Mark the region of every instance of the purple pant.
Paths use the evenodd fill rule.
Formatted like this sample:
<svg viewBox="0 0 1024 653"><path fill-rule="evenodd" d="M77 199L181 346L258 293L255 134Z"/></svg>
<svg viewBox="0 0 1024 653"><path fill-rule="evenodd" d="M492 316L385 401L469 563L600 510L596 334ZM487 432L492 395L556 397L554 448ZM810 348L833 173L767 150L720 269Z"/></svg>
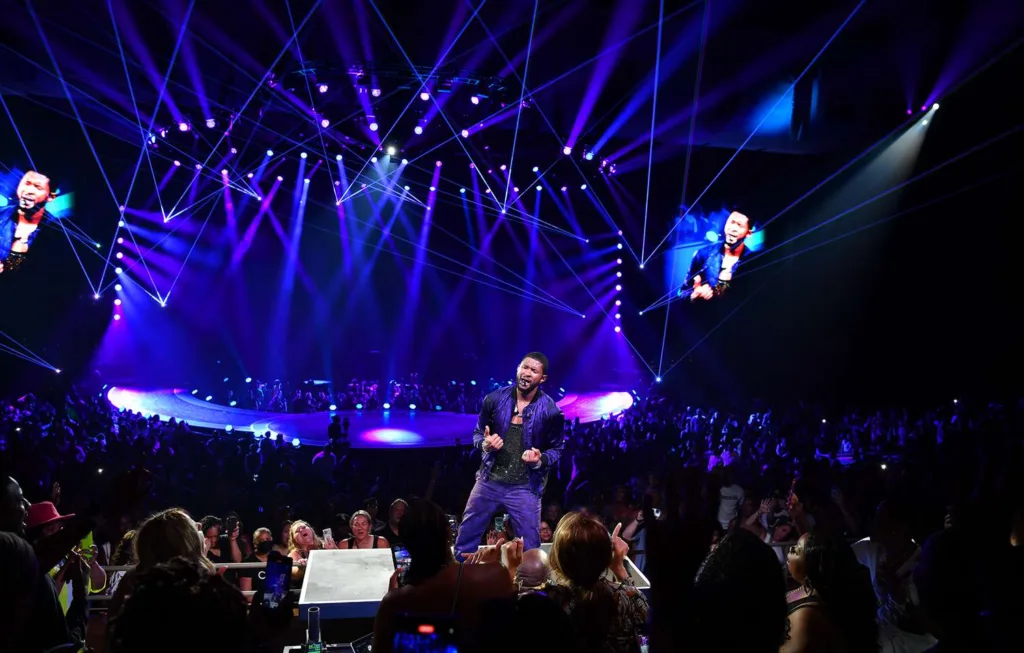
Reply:
<svg viewBox="0 0 1024 653"><path fill-rule="evenodd" d="M455 546L456 554L468 554L476 551L484 534L491 524L491 517L500 507L504 507L510 518L515 535L524 539L524 551L540 547L539 529L541 508L541 497L532 490L529 485L505 485L478 477L467 503Z"/></svg>

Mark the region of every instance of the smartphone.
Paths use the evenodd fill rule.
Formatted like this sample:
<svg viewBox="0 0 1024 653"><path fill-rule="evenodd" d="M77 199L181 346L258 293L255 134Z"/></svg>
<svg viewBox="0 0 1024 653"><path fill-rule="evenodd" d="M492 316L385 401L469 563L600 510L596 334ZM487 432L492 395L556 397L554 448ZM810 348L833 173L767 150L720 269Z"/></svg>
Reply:
<svg viewBox="0 0 1024 653"><path fill-rule="evenodd" d="M293 560L276 552L271 552L268 556L264 590L262 596L262 604L271 609L276 609L283 604L289 592L292 570Z"/></svg>
<svg viewBox="0 0 1024 653"><path fill-rule="evenodd" d="M505 529L505 525L508 519L508 514L502 514L504 515L494 518L494 530L499 533L503 533Z"/></svg>
<svg viewBox="0 0 1024 653"><path fill-rule="evenodd" d="M236 517L227 517L224 523L224 535L230 536L238 525L238 521Z"/></svg>
<svg viewBox="0 0 1024 653"><path fill-rule="evenodd" d="M401 546L394 546L392 550L395 568L398 572L398 585L402 587L405 583L405 576L411 562L411 557L407 549Z"/></svg>
<svg viewBox="0 0 1024 653"><path fill-rule="evenodd" d="M657 508L655 508L654 510L653 508L653 513L656 519L660 519L661 515L661 510Z"/></svg>
<svg viewBox="0 0 1024 653"><path fill-rule="evenodd" d="M330 528L326 528L324 529L323 530L323 536L324 540L327 540L328 538L332 538L332 529Z"/></svg>
<svg viewBox="0 0 1024 653"><path fill-rule="evenodd" d="M450 616L443 616L407 614L401 614L397 616L392 647L394 651L425 653L458 653L459 649L456 629L454 619Z"/></svg>

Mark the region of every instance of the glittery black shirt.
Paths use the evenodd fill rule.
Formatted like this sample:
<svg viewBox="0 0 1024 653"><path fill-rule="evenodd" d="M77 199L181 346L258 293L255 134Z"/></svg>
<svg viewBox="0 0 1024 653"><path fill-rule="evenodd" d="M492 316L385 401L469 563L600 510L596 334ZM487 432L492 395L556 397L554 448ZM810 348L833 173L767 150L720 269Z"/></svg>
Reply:
<svg viewBox="0 0 1024 653"><path fill-rule="evenodd" d="M504 436L502 448L495 453L496 459L490 473L489 480L508 485L523 485L528 484L529 480L527 468L522 459L524 448L523 428L522 424L510 424Z"/></svg>

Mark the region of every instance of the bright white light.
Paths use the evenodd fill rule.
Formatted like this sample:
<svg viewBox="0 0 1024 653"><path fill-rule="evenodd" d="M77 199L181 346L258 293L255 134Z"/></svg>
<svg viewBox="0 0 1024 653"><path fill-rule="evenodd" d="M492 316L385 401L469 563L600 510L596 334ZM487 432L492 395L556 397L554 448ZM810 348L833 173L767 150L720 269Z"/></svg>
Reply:
<svg viewBox="0 0 1024 653"><path fill-rule="evenodd" d="M122 220L120 220L118 224L118 227L123 227L125 226L125 222Z"/></svg>
<svg viewBox="0 0 1024 653"><path fill-rule="evenodd" d="M923 126L928 124L928 120L926 119L925 118L922 122L922 124Z"/></svg>
<svg viewBox="0 0 1024 653"><path fill-rule="evenodd" d="M623 249L623 245L622 243L618 243L617 245L617 249L621 250Z"/></svg>
<svg viewBox="0 0 1024 653"><path fill-rule="evenodd" d="M119 292L123 289L122 288L121 284L115 284L114 288L115 290L115 291Z"/></svg>
<svg viewBox="0 0 1024 653"><path fill-rule="evenodd" d="M621 306L621 300L616 300L615 303L616 306Z"/></svg>
<svg viewBox="0 0 1024 653"><path fill-rule="evenodd" d="M208 118L205 123L207 128L208 128L212 129L216 127L216 120L212 118Z"/></svg>
<svg viewBox="0 0 1024 653"><path fill-rule="evenodd" d="M273 150L269 149L266 152L266 156L268 157L272 157L274 154Z"/></svg>
<svg viewBox="0 0 1024 653"><path fill-rule="evenodd" d="M472 104L477 105L479 104L480 100L479 96L473 95L475 96L471 96L470 100Z"/></svg>
<svg viewBox="0 0 1024 653"><path fill-rule="evenodd" d="M659 376L654 380L658 383L660 383L662 380L663 379Z"/></svg>
<svg viewBox="0 0 1024 653"><path fill-rule="evenodd" d="M581 186L581 190L585 190L587 189L587 185L586 184L582 184Z"/></svg>
<svg viewBox="0 0 1024 653"><path fill-rule="evenodd" d="M230 149L231 154L236 154L238 153L237 148L233 147Z"/></svg>
<svg viewBox="0 0 1024 653"><path fill-rule="evenodd" d="M56 368L54 370L56 374L60 374L62 369ZM99 471L102 473L102 470Z"/></svg>
<svg viewBox="0 0 1024 653"><path fill-rule="evenodd" d="M378 160L379 159L375 156L371 157L371 163L376 163Z"/></svg>
<svg viewBox="0 0 1024 653"><path fill-rule="evenodd" d="M507 168L508 167L504 164L503 164L498 168L502 171L505 171Z"/></svg>
<svg viewBox="0 0 1024 653"><path fill-rule="evenodd" d="M124 240L122 237L120 237L117 239L117 243L119 244L123 244Z"/></svg>
<svg viewBox="0 0 1024 653"><path fill-rule="evenodd" d="M518 193L519 191L519 187L515 186L514 185L513 190L514 192Z"/></svg>
<svg viewBox="0 0 1024 653"><path fill-rule="evenodd" d="M343 157L341 154L337 154L335 158L336 158L336 161L340 161L344 158Z"/></svg>
<svg viewBox="0 0 1024 653"><path fill-rule="evenodd" d="M541 191L543 190L543 187L539 185L536 187L536 191L540 192Z"/></svg>
<svg viewBox="0 0 1024 653"><path fill-rule="evenodd" d="M231 425L226 425L225 428L225 432L230 432L233 430L233 426ZM231 402L234 403L236 402Z"/></svg>
<svg viewBox="0 0 1024 653"><path fill-rule="evenodd" d="M469 131L465 129L464 128L461 132L462 137L467 138L468 138L469 134Z"/></svg>
<svg viewBox="0 0 1024 653"><path fill-rule="evenodd" d="M321 93L325 93L327 92L329 88L327 84L320 84L318 87L318 91Z"/></svg>
<svg viewBox="0 0 1024 653"><path fill-rule="evenodd" d="M401 160L401 164L403 165L407 165L408 164L408 160L404 158Z"/></svg>
<svg viewBox="0 0 1024 653"><path fill-rule="evenodd" d="M278 177L277 175L277 181L283 181L283 177L279 175Z"/></svg>
<svg viewBox="0 0 1024 653"><path fill-rule="evenodd" d="M99 294L94 294L94 299L97 300L101 297L100 296ZM955 401L954 402L955 404Z"/></svg>
<svg viewBox="0 0 1024 653"><path fill-rule="evenodd" d="M369 125L369 129L374 132L378 130L379 126L376 122L371 122Z"/></svg>
<svg viewBox="0 0 1024 653"><path fill-rule="evenodd" d="M247 383L251 383L252 381L252 377L246 377L245 382Z"/></svg>
<svg viewBox="0 0 1024 653"><path fill-rule="evenodd" d="M397 152L394 146L389 146L386 151L389 156L394 156Z"/></svg>
<svg viewBox="0 0 1024 653"><path fill-rule="evenodd" d="M621 271L617 271L616 274L617 277L620 278L622 277L622 273Z"/></svg>
<svg viewBox="0 0 1024 653"><path fill-rule="evenodd" d="M621 314L619 313L615 313L614 315L615 319L619 319L621 318Z"/></svg>
<svg viewBox="0 0 1024 653"><path fill-rule="evenodd" d="M173 164L175 167L180 167L181 163L179 160L175 160L174 159Z"/></svg>
<svg viewBox="0 0 1024 653"><path fill-rule="evenodd" d="M616 259L616 263L619 265L623 264L622 263L622 259L621 258L617 258L619 259Z"/></svg>
<svg viewBox="0 0 1024 653"><path fill-rule="evenodd" d="M119 320L121 319L121 315L119 314L115 314L113 317L114 320Z"/></svg>
<svg viewBox="0 0 1024 653"><path fill-rule="evenodd" d="M329 410L334 411L338 410L337 409L337 407L335 404L331 404L329 407Z"/></svg>
<svg viewBox="0 0 1024 653"><path fill-rule="evenodd" d="M119 267L116 267L115 270L115 274L117 274L119 275L123 273L123 269ZM120 288L115 288L118 290L120 290Z"/></svg>
<svg viewBox="0 0 1024 653"><path fill-rule="evenodd" d="M414 128L414 133L420 136L423 132L423 127L417 124Z"/></svg>
<svg viewBox="0 0 1024 653"><path fill-rule="evenodd" d="M310 183L310 179L305 177L304 182L306 184Z"/></svg>
<svg viewBox="0 0 1024 653"><path fill-rule="evenodd" d="M614 330L616 333L620 333L621 331L621 327L617 326L614 329Z"/></svg>
<svg viewBox="0 0 1024 653"><path fill-rule="evenodd" d="M404 185L404 190L407 191L411 190L410 189L410 188L407 184L405 187Z"/></svg>
<svg viewBox="0 0 1024 653"><path fill-rule="evenodd" d="M391 407L390 403L385 402L382 406L383 409L385 410L389 410Z"/></svg>
<svg viewBox="0 0 1024 653"><path fill-rule="evenodd" d="M251 179L254 177L254 173L251 172L247 174L247 178Z"/></svg>
<svg viewBox="0 0 1024 653"><path fill-rule="evenodd" d="M622 287L621 285L616 285L615 288L616 291L621 291Z"/></svg>
<svg viewBox="0 0 1024 653"><path fill-rule="evenodd" d="M427 101L431 98L429 93L424 91L425 92L421 92L419 98L423 101Z"/></svg>
<svg viewBox="0 0 1024 653"><path fill-rule="evenodd" d="M329 127L330 126L330 122L327 118L323 118L320 123L321 127L325 129Z"/></svg>
<svg viewBox="0 0 1024 653"><path fill-rule="evenodd" d="M538 166L534 166L532 169L532 172L536 173L539 172L539 168Z"/></svg>
<svg viewBox="0 0 1024 653"><path fill-rule="evenodd" d="M222 169L221 172L222 175L226 175L228 174L228 170L226 169Z"/></svg>
<svg viewBox="0 0 1024 653"><path fill-rule="evenodd" d="M309 156L308 155L306 152L302 152L301 154L300 152L300 158L305 159Z"/></svg>
<svg viewBox="0 0 1024 653"><path fill-rule="evenodd" d="M115 255L117 259L122 259L123 257L123 253L121 252L117 252Z"/></svg>
<svg viewBox="0 0 1024 653"><path fill-rule="evenodd" d="M639 267L641 270L644 269L645 266L642 262L639 266Z"/></svg>
<svg viewBox="0 0 1024 653"><path fill-rule="evenodd" d="M436 188L434 186L430 186L429 189L432 192L436 191Z"/></svg>
<svg viewBox="0 0 1024 653"><path fill-rule="evenodd" d="M381 89L377 88L373 88L372 90L371 88L371 95L374 97L380 97L381 93Z"/></svg>
<svg viewBox="0 0 1024 653"><path fill-rule="evenodd" d="M934 103L932 106L932 110L937 110L939 109L939 105L938 103Z"/></svg>
<svg viewBox="0 0 1024 653"><path fill-rule="evenodd" d="M465 188L460 188L460 191L458 191L462 194L465 194L466 190Z"/></svg>
<svg viewBox="0 0 1024 653"><path fill-rule="evenodd" d="M572 151L572 147L566 146L562 150L564 155L571 155Z"/></svg>

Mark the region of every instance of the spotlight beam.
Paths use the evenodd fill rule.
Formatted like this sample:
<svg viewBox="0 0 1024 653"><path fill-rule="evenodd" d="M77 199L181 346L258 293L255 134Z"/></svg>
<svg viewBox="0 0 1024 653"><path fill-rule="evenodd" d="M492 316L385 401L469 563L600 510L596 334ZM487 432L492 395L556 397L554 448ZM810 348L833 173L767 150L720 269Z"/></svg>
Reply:
<svg viewBox="0 0 1024 653"><path fill-rule="evenodd" d="M555 253L584 289L591 298L596 306L602 311L606 318L611 319L611 316L600 301L591 291L561 253L553 245L545 233L541 231L541 234L550 247L551 246ZM655 374L653 370L630 340L622 333L623 338L631 348L647 369L654 375Z"/></svg>
<svg viewBox="0 0 1024 653"><path fill-rule="evenodd" d="M27 347L19 342L9 335L0 330L0 335L13 343L15 347L0 343L0 347L4 347L8 352L21 357L28 361L33 362L41 366L53 369L57 369L47 362L43 358L36 354Z"/></svg>
<svg viewBox="0 0 1024 653"><path fill-rule="evenodd" d="M399 41L396 35L373 0L370 1L371 6L377 14L379 18L391 37L394 43L405 59L410 67L413 73L420 82L419 88L407 108L414 102L415 98L426 85L426 81L432 77L437 68L443 61L454 45L478 14L486 1L484 0L474 12L452 43L441 57L429 76L425 79L420 75L414 63L405 50ZM460 132L458 132L452 124L443 110L435 95L431 93L429 96L442 119L443 119L453 134L453 137L460 146L473 165L473 168L483 181L486 186L490 189L487 179L476 165L471 154L460 136ZM388 133L388 136L394 128L394 125ZM493 188L491 194L493 197ZM387 136L382 140L386 140Z"/></svg>
<svg viewBox="0 0 1024 653"><path fill-rule="evenodd" d="M504 200L501 205L503 210L507 207L508 201L509 187L512 182L512 177L515 152L523 105L525 97L527 79L533 38L535 29L539 0L535 0L529 35L527 50L527 55L524 64L524 71L521 81L521 91L519 103L517 109L517 115L509 166L508 184L506 182L505 195Z"/></svg>
<svg viewBox="0 0 1024 653"><path fill-rule="evenodd" d="M0 344L0 353L6 353L11 356L18 358L30 363L52 370L56 368L54 368L45 363L25 355L5 345Z"/></svg>
<svg viewBox="0 0 1024 653"><path fill-rule="evenodd" d="M194 0L191 0L186 11L170 61L147 128L143 128L142 121L130 76L111 0L106 0L113 30L135 114L140 136L140 152L130 181L128 190L121 205L128 206L143 157L147 159L153 181L158 202L162 214L165 214L155 173L149 153L147 136L151 131L167 88L167 83L179 52L194 5ZM116 236L120 231L124 216L122 211L106 258L108 264L116 242ZM144 258L140 254L140 258L156 293L159 293L155 280ZM106 264L102 269L98 286L102 286L107 268ZM136 249L141 251L133 233L128 230Z"/></svg>
<svg viewBox="0 0 1024 653"><path fill-rule="evenodd" d="M703 197L756 134L781 102L795 87L799 82L811 69L864 5L867 0L861 0L852 11L803 70L790 85L786 92L782 94L765 114L749 135L740 145L717 174L713 178L687 209L680 218L685 218L689 213L692 207L697 205ZM670 229L664 238L652 250L651 254L641 262L645 265L670 237L673 230Z"/></svg>
<svg viewBox="0 0 1024 653"><path fill-rule="evenodd" d="M646 234L649 212L650 192L656 119L656 114L660 73L662 43L664 19L664 0L659 0L659 11L654 79L650 130L649 139L648 173L647 175L641 250L640 260L643 261L646 244ZM707 0L705 0L705 7L707 7Z"/></svg>
<svg viewBox="0 0 1024 653"><path fill-rule="evenodd" d="M309 11L298 26L298 30L292 35L270 65L262 77L259 84L255 87L249 96L236 113L242 114L265 83L270 74L281 59L288 51L292 43L297 37L298 32L301 31L306 24L321 5L324 0L315 0ZM202 163L204 170L216 151L227 135L226 131L218 140L205 159ZM195 183L195 179L192 180L183 192L181 196L172 208L172 212L184 197L189 188Z"/></svg>
<svg viewBox="0 0 1024 653"><path fill-rule="evenodd" d="M212 202L210 208L202 226L198 232L196 238L185 257L179 270L175 276L166 293L159 301L165 302L169 299L172 292L182 273L186 266L188 261L200 239L212 215L213 211L217 207L217 202Z"/></svg>
<svg viewBox="0 0 1024 653"><path fill-rule="evenodd" d="M433 67L426 79L420 76L413 65L413 71L420 83L414 92L409 101L394 121L391 127L380 141L385 143L390 135L426 86L426 80L432 78L447 56L472 22L473 19L487 1L483 0L474 13L460 30ZM362 175L370 161L371 155L363 163L356 176L342 195L342 200L347 198L358 177ZM391 35L396 45L401 51L401 47L377 6L371 1L371 5ZM403 56L412 64L405 52L402 50ZM394 173L388 173L384 178Z"/></svg>

